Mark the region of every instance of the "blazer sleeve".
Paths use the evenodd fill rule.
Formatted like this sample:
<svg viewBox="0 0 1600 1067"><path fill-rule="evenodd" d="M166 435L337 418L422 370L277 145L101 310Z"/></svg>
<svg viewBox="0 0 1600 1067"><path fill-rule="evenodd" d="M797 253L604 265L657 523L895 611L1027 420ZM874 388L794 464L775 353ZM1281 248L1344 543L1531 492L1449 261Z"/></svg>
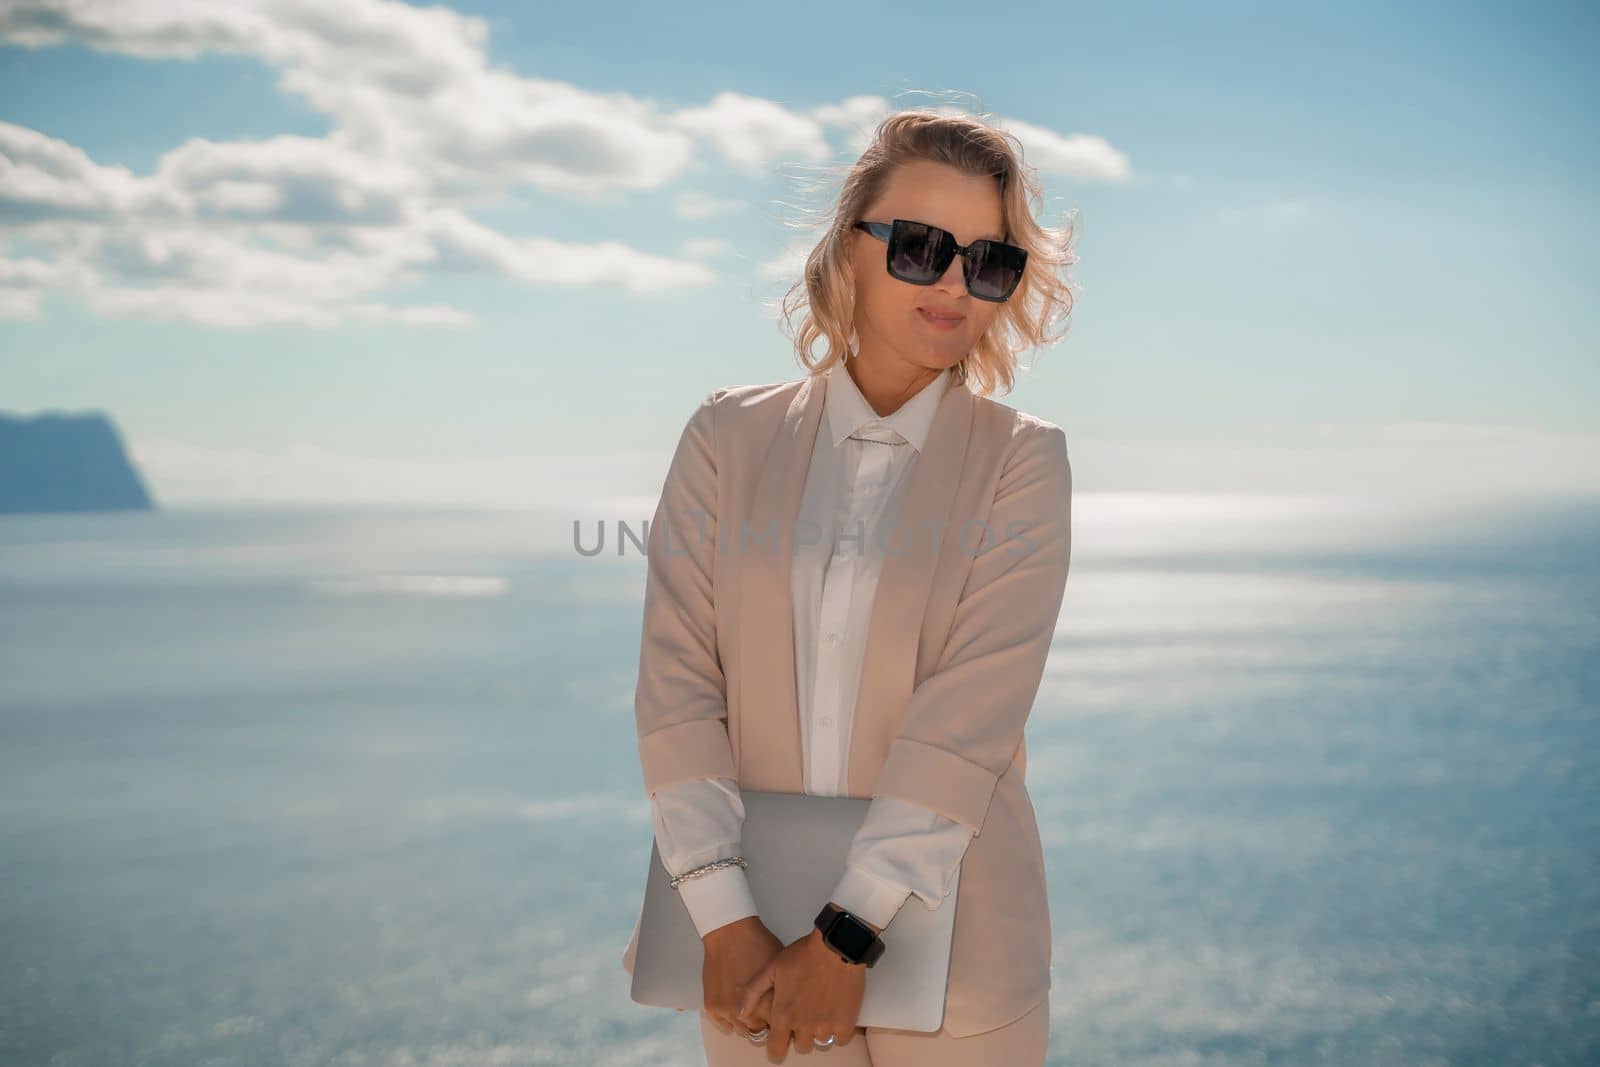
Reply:
<svg viewBox="0 0 1600 1067"><path fill-rule="evenodd" d="M691 778L737 778L727 727L726 683L717 642L713 594L717 536L718 489L713 416L722 388L703 399L680 435L647 536L647 571L635 706L639 756L648 797L667 784Z"/></svg>
<svg viewBox="0 0 1600 1067"><path fill-rule="evenodd" d="M998 780L1013 760L1042 678L1064 595L1071 554L1071 473L1064 430L1050 423L1036 422L1023 431L997 485L985 535L975 554L938 666L913 690L896 737L876 781L873 794L893 795L938 811L980 833Z"/></svg>

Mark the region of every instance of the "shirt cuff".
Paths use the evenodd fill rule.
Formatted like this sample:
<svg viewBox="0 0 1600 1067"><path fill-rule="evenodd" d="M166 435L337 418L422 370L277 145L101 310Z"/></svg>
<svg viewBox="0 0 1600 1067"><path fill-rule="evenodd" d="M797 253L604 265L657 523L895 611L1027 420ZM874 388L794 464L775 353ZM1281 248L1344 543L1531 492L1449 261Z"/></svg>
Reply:
<svg viewBox="0 0 1600 1067"><path fill-rule="evenodd" d="M744 869L731 865L680 883L678 891L700 936L704 936L713 930L739 919L759 913Z"/></svg>
<svg viewBox="0 0 1600 1067"><path fill-rule="evenodd" d="M839 906L881 929L888 926L910 894L910 889L891 884L854 865L848 864L830 899Z"/></svg>

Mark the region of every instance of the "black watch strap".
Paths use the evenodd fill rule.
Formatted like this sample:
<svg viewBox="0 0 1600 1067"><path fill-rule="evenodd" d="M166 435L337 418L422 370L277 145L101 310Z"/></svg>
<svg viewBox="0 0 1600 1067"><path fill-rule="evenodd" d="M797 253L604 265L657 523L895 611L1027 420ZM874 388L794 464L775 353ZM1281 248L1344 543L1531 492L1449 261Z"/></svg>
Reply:
<svg viewBox="0 0 1600 1067"><path fill-rule="evenodd" d="M813 923L820 931L824 940L847 962L872 967L886 951L886 944L874 930L853 914L829 902L824 905Z"/></svg>

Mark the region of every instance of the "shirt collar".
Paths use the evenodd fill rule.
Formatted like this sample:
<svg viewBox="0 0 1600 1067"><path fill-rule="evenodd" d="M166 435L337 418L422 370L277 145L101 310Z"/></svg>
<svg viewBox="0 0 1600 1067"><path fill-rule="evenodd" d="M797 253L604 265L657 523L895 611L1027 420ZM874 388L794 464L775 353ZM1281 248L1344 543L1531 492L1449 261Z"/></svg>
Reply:
<svg viewBox="0 0 1600 1067"><path fill-rule="evenodd" d="M880 417L872 408L841 361L829 368L825 404L825 410L832 439L836 447L851 435L865 428L885 427L893 429L906 439L920 453L924 448L938 405L951 379L950 369L946 369L890 415Z"/></svg>

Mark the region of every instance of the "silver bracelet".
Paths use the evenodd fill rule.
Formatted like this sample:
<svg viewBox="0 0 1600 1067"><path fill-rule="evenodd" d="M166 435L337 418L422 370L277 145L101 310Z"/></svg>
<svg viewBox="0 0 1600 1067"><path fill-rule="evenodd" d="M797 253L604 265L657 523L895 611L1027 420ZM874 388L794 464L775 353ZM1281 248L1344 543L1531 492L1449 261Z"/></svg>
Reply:
<svg viewBox="0 0 1600 1067"><path fill-rule="evenodd" d="M719 859L692 869L671 879L670 885L674 890L678 889L681 883L689 879L698 877L714 871L736 865L741 868L748 870L748 863L741 855Z"/></svg>

